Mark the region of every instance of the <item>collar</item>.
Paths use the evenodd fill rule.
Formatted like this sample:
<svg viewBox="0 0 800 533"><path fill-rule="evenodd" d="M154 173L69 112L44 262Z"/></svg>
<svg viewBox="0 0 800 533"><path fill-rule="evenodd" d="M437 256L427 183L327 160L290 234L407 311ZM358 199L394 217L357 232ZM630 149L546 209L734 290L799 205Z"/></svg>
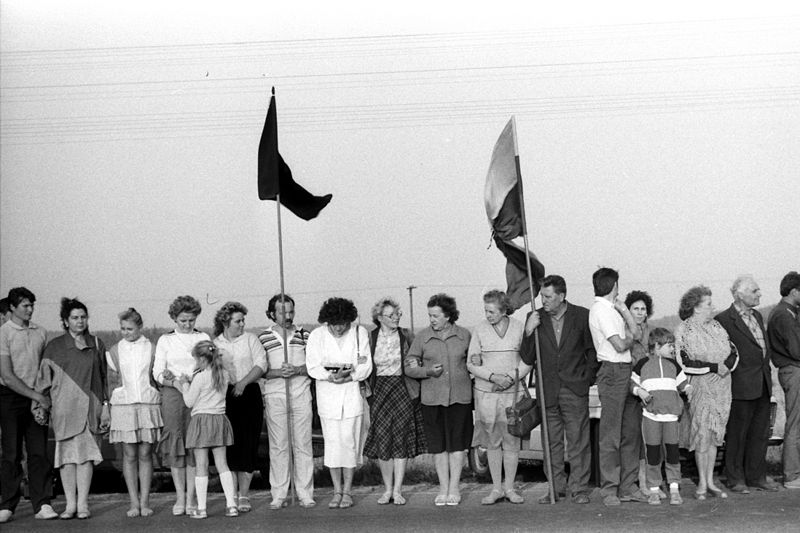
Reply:
<svg viewBox="0 0 800 533"><path fill-rule="evenodd" d="M442 340L435 331L430 327L426 328L420 335L422 336L422 342L427 342L432 339L436 339L440 340L445 341L451 337L455 336L462 340L465 340L466 330L460 327L453 323L450 328L447 336Z"/></svg>
<svg viewBox="0 0 800 533"><path fill-rule="evenodd" d="M740 316L744 318L748 318L752 315L753 309L740 304L734 301L733 306Z"/></svg>
<svg viewBox="0 0 800 533"><path fill-rule="evenodd" d="M140 336L137 340L133 341L133 342L122 339L123 340L128 343L131 344L140 344L144 343L148 340L144 335L140 335Z"/></svg>
<svg viewBox="0 0 800 533"><path fill-rule="evenodd" d="M610 301L604 297L599 296L595 296L595 300L594 298L595 303L601 303L606 306L609 307L613 308L614 304Z"/></svg>
<svg viewBox="0 0 800 533"><path fill-rule="evenodd" d="M11 328L19 330L24 330L29 329L34 330L40 328L33 321L29 322L28 326L23 326L18 324L12 320L9 319L7 322L10 326Z"/></svg>
<svg viewBox="0 0 800 533"><path fill-rule="evenodd" d="M560 314L554 315L548 315L550 318L555 320L560 321L563 319L567 312L569 305L567 301L565 299L563 308Z"/></svg>

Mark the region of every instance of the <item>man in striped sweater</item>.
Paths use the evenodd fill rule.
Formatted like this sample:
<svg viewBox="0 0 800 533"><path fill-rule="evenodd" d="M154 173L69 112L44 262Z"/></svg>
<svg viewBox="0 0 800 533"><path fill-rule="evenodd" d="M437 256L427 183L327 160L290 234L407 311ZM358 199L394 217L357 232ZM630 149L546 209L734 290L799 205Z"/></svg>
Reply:
<svg viewBox="0 0 800 533"><path fill-rule="evenodd" d="M642 430L646 447L647 465L646 479L649 490L649 504L660 505L659 490L662 481L661 470L661 455L662 445L666 452L666 464L665 468L670 491L670 504L679 505L683 502L679 492L681 475L678 445L679 435L679 425L678 420L683 410L683 404L678 391L688 394L691 388L685 375L675 359L674 335L664 328L656 328L650 334L648 341L650 356L639 361L633 368L631 378L633 394L639 397L643 404Z"/></svg>

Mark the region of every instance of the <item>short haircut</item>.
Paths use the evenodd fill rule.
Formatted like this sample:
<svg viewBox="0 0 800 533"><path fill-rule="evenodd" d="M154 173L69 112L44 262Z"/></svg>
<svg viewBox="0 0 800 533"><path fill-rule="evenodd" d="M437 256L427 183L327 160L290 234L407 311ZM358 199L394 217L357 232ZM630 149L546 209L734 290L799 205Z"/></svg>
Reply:
<svg viewBox="0 0 800 533"><path fill-rule="evenodd" d="M624 302L626 307L630 308L635 302L641 301L645 304L646 310L646 316L649 318L653 313L653 301L651 296L645 291L640 291L636 290L628 293L626 297Z"/></svg>
<svg viewBox="0 0 800 533"><path fill-rule="evenodd" d="M133 322L139 328L143 328L143 319L140 313L134 308L131 307L120 313L119 313L118 317L120 321L126 321Z"/></svg>
<svg viewBox="0 0 800 533"><path fill-rule="evenodd" d="M694 314L694 309L702 300L706 296L713 296L711 291L707 286L702 285L691 287L681 298L678 313L680 319L685 320Z"/></svg>
<svg viewBox="0 0 800 533"><path fill-rule="evenodd" d="M782 278L780 285L780 295L784 297L788 296L790 292L794 289L800 290L800 274L796 271L791 271Z"/></svg>
<svg viewBox="0 0 800 533"><path fill-rule="evenodd" d="M276 309L276 305L281 302L282 295L279 293L272 296L268 302L267 310L266 312L267 316L270 320L275 321L276 319L275 311ZM290 303L294 306L296 306L294 299L288 294L283 293L283 299L284 303Z"/></svg>
<svg viewBox="0 0 800 533"><path fill-rule="evenodd" d="M392 307L399 311L400 307L396 300L389 296L385 296L380 299L372 306L371 313L372 320L374 324L380 326L380 322L378 318L383 312L384 308L388 306Z"/></svg>
<svg viewBox="0 0 800 533"><path fill-rule="evenodd" d="M19 306L24 299L28 299L31 303L35 303L36 299L35 295L31 291L24 287L15 287L9 291L7 299L10 306L15 307Z"/></svg>
<svg viewBox="0 0 800 533"><path fill-rule="evenodd" d="M567 292L567 287L565 279L559 275L548 275L540 280L539 284L542 288L547 287L552 287L554 291L558 294L564 295L566 298Z"/></svg>
<svg viewBox="0 0 800 533"><path fill-rule="evenodd" d="M650 351L654 350L658 346L662 346L670 343L674 343L675 338L672 332L665 328L658 327L649 332L648 344Z"/></svg>
<svg viewBox="0 0 800 533"><path fill-rule="evenodd" d="M439 293L430 297L426 307L430 308L439 306L450 323L454 323L457 321L460 314L457 308L455 298L452 297L444 293Z"/></svg>
<svg viewBox="0 0 800 533"><path fill-rule="evenodd" d="M592 278L593 285L595 296L602 297L607 295L612 292L614 285L618 282L619 276L618 272L612 268L603 267L595 271Z"/></svg>
<svg viewBox="0 0 800 533"><path fill-rule="evenodd" d="M5 314L9 312L10 312L10 308L9 299L4 297L5 298L0 299L0 314Z"/></svg>
<svg viewBox="0 0 800 533"><path fill-rule="evenodd" d="M735 298L740 291L743 285L750 283L757 284L753 276L748 274L746 275L741 275L736 278L732 284L730 291Z"/></svg>
<svg viewBox="0 0 800 533"><path fill-rule="evenodd" d="M511 301L507 294L500 290L494 289L487 292L483 296L483 300L485 304L489 303L493 303L498 306L498 307L503 314L508 315L513 311Z"/></svg>
<svg viewBox="0 0 800 533"><path fill-rule="evenodd" d="M321 306L318 317L318 322L333 325L349 324L356 320L358 313L357 309L352 301L348 299L337 297L333 297L326 300Z"/></svg>
<svg viewBox="0 0 800 533"><path fill-rule="evenodd" d="M168 313L171 319L176 320L181 313L188 313L197 316L201 313L202 309L201 305L194 297L187 295L179 296L170 304Z"/></svg>
<svg viewBox="0 0 800 533"><path fill-rule="evenodd" d="M71 298L62 297L60 308L60 317L62 320L62 327L66 330L68 330L67 321L72 311L76 309L81 309L88 315L88 310L85 304L80 301L76 298L69 299Z"/></svg>
<svg viewBox="0 0 800 533"><path fill-rule="evenodd" d="M248 312L247 308L239 302L229 301L224 304L216 313L214 319L214 337L219 336L230 323L233 316L237 312L246 315Z"/></svg>

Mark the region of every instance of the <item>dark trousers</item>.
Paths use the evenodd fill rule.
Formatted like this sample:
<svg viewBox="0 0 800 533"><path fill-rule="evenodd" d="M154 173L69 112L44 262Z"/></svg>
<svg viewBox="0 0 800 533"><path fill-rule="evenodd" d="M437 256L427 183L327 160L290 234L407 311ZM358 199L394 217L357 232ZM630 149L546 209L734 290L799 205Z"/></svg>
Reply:
<svg viewBox="0 0 800 533"><path fill-rule="evenodd" d="M52 489L51 464L47 456L47 427L40 426L33 419L31 411L31 400L18 394L5 386L0 386L0 430L2 434L2 459L0 463L0 491L2 498L0 509L15 510L21 497L20 487L23 476L22 464L23 442L24 438L27 453L28 479L31 502L34 512L38 512L42 504L50 504Z"/></svg>
<svg viewBox="0 0 800 533"><path fill-rule="evenodd" d="M557 493L565 493L568 485L571 496L589 492L590 465L591 459L588 400L588 395L579 396L565 386L561 386L558 395L557 405L546 407L550 443L551 461L554 479L554 486ZM565 470L565 447L564 440L565 434L567 443L567 460L570 464L570 475L568 481Z"/></svg>
<svg viewBox="0 0 800 533"><path fill-rule="evenodd" d="M601 414L599 430L599 455L601 482L601 493L605 496L612 495L622 497L632 495L636 490L636 483L638 479L639 461L642 438L639 412L641 408L640 402L630 392L631 364L603 362L597 376L598 391L601 404Z"/></svg>
<svg viewBox="0 0 800 533"><path fill-rule="evenodd" d="M726 434L725 469L728 486L739 484L754 485L766 482L766 455L769 437L770 411L770 397L765 388L761 397L754 400L733 400L727 425Z"/></svg>

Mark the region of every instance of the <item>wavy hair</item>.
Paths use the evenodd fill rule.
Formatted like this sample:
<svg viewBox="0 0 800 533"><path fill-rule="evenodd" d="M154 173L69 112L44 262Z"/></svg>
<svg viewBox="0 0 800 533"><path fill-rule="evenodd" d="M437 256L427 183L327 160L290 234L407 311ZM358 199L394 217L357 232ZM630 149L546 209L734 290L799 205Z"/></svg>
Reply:
<svg viewBox="0 0 800 533"><path fill-rule="evenodd" d="M219 393L224 393L227 385L225 377L222 359L220 352L216 345L212 341L204 340L197 343L192 350L192 356L196 359L201 359L205 360L212 373L212 381L214 389Z"/></svg>
<svg viewBox="0 0 800 533"><path fill-rule="evenodd" d="M247 315L248 311L244 305L238 302L230 301L224 304L216 313L214 319L214 337L218 336L223 333L224 329L229 326L232 318L235 313L242 313L243 315Z"/></svg>

